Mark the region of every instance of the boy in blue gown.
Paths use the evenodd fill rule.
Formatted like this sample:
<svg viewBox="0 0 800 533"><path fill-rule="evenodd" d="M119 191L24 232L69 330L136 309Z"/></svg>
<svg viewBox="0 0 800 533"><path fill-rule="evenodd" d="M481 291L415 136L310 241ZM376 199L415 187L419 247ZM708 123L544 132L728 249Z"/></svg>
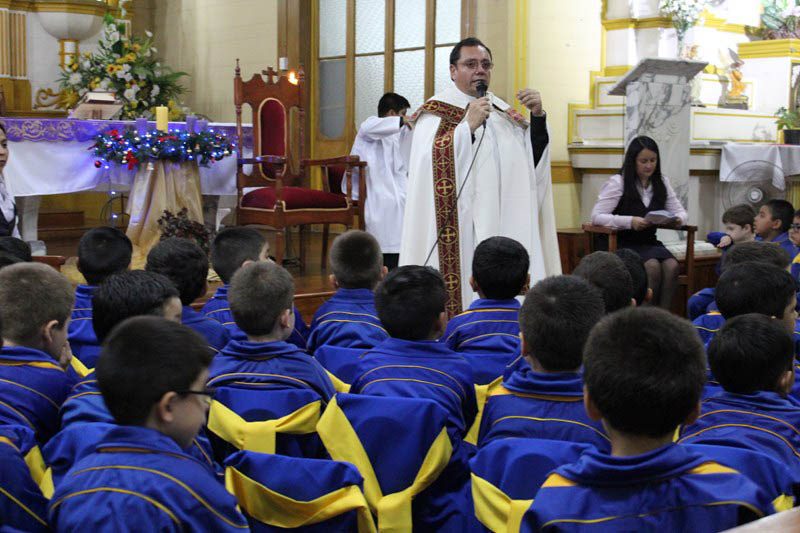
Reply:
<svg viewBox="0 0 800 533"><path fill-rule="evenodd" d="M70 324L68 338L74 355L86 369L94 368L101 348L92 325L92 297L98 285L110 275L129 268L132 255L132 242L121 230L110 227L98 227L87 231L81 238L78 245L78 260L77 267L86 280L86 284L79 284L75 290L75 301Z"/></svg>
<svg viewBox="0 0 800 533"><path fill-rule="evenodd" d="M591 329L604 315L604 304L600 292L583 279L573 276L555 276L541 281L528 292L520 312L521 341L522 351L528 364L521 366L504 378L501 386L491 391L483 412L478 443L480 448L494 440L509 437L524 437L594 444L598 449L608 450L609 441L601 424L590 419L583 406L583 380L579 372L582 361L583 347Z"/></svg>
<svg viewBox="0 0 800 533"><path fill-rule="evenodd" d="M505 237L495 236L485 240L476 247L472 265L471 287L479 296L467 310L449 321L442 339L451 350L463 354L473 367L474 376L477 384L489 383L502 374L507 363L519 354L520 345L518 316L520 304L516 297L526 291L530 280L529 271L530 259L526 250L518 241Z"/></svg>
<svg viewBox="0 0 800 533"><path fill-rule="evenodd" d="M212 352L203 338L188 327L155 317L134 317L119 325L107 339L96 372L103 399L118 425L108 432L92 453L75 464L57 487L49 506L49 520L56 531L239 531L248 529L247 522L238 510L235 500L215 478L212 469L184 452L205 422L211 391L205 388Z"/></svg>
<svg viewBox="0 0 800 533"><path fill-rule="evenodd" d="M17 424L25 426L35 432L39 442L43 444L57 431L59 423L59 409L74 382L65 370L71 357L67 337L68 326L73 300L72 288L68 280L52 267L38 263L19 263L0 269L0 301L5 302L0 308L3 345L0 351L0 424Z"/></svg>
<svg viewBox="0 0 800 533"><path fill-rule="evenodd" d="M708 347L708 359L712 374L724 389L702 402L702 413L696 422L681 429L679 442L743 447L766 453L796 471L800 468L800 402L788 396L794 381L794 346L788 330L793 328L793 322L786 322L761 314L745 314L728 320Z"/></svg>
<svg viewBox="0 0 800 533"><path fill-rule="evenodd" d="M145 315L158 316L177 323L181 321L181 304L178 291L166 277L152 272L136 270L119 272L108 277L95 291L93 301L95 312L93 323L98 340L101 344L116 325L131 317ZM54 436L41 451L51 471L51 479L56 486L72 464L94 448L96 444L112 427L114 420L102 398L95 373L92 372L74 386L61 408L61 431ZM212 466L209 443L200 436L188 452Z"/></svg>
<svg viewBox="0 0 800 533"><path fill-rule="evenodd" d="M791 203L785 200L777 199L772 199L765 203L759 210L754 222L754 227L757 241L764 241L776 243L786 250L792 260L797 254L798 249L790 239L788 234L793 220L794 208Z"/></svg>
<svg viewBox="0 0 800 533"><path fill-rule="evenodd" d="M576 463L560 467L553 471L536 494L533 504L523 518L521 531L578 531L592 523L592 531L719 531L771 513L771 504L765 493L740 473L672 442L677 426L694 421L699 413L699 400L705 378L705 364L702 346L689 323L663 310L652 308L635 308L620 311L605 318L592 330L584 350L585 407L590 417L602 421L611 440L611 454L592 450L585 452Z"/></svg>
<svg viewBox="0 0 800 533"><path fill-rule="evenodd" d="M374 301L374 289L386 273L379 243L371 234L356 230L351 230L337 237L334 241L330 250L331 282L336 288L336 293L317 310L311 323L307 346L310 353L314 353L317 348L328 345L342 348L369 349L386 339L388 335L378 319Z"/></svg>
<svg viewBox="0 0 800 533"><path fill-rule="evenodd" d="M31 532L48 531L47 518L47 501L38 486L26 461L27 457L36 445L35 435L28 428L16 425L1 425L0 430L0 498L0 531L22 531Z"/></svg>
<svg viewBox="0 0 800 533"><path fill-rule="evenodd" d="M145 270L161 274L167 277L179 291L182 307L181 322L201 334L216 352L222 349L229 340L229 332L218 322L205 316L191 307L192 303L206 293L209 264L206 253L195 243L187 239L173 237L159 242L148 253Z"/></svg>
<svg viewBox="0 0 800 533"><path fill-rule="evenodd" d="M202 314L220 323L228 329L230 338L237 338L242 341L246 336L237 326L232 315L228 300L229 285L234 274L242 265L250 262L263 261L268 258L269 246L263 235L253 228L241 227L231 227L219 232L214 239L211 246L211 265L223 283L201 310ZM301 349L305 349L308 336L308 327L305 323L299 311L294 308L295 324L290 336L287 341Z"/></svg>
<svg viewBox="0 0 800 533"><path fill-rule="evenodd" d="M606 314L623 308L635 305L633 279L624 262L615 254L603 251L597 251L583 257L573 272L573 275L584 279L600 290L604 301Z"/></svg>
<svg viewBox="0 0 800 533"><path fill-rule="evenodd" d="M441 336L446 320L444 309L445 289L441 273L429 267L403 266L390 272L376 290L376 305L379 318L391 337L364 354L357 367L350 392L373 395L424 398L434 400L448 412L448 426L454 436L463 437L475 419L477 408L472 369L465 359L436 340Z"/></svg>
<svg viewBox="0 0 800 533"><path fill-rule="evenodd" d="M290 274L282 267L270 262L247 263L234 274L228 293L230 307L237 326L247 336L245 341L234 337L215 358L210 367L209 385L215 387L229 386L246 387L250 384L260 389L275 388L307 388L313 390L326 402L336 392L324 368L309 354L286 341L294 328L295 316L293 312L294 282Z"/></svg>

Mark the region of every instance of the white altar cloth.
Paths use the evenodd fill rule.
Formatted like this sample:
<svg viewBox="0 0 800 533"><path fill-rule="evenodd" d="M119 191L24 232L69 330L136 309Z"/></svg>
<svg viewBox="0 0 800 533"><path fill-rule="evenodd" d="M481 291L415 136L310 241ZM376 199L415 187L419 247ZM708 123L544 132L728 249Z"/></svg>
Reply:
<svg viewBox="0 0 800 533"><path fill-rule="evenodd" d="M800 146L794 145L727 143L722 148L720 164L720 181L754 181L761 176L771 179L772 185L781 190L785 190L785 177L800 175Z"/></svg>

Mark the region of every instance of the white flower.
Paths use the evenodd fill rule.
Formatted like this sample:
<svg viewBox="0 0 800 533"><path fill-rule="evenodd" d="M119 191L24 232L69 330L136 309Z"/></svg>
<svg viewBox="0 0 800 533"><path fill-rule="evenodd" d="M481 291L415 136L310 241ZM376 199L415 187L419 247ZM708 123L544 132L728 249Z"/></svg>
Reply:
<svg viewBox="0 0 800 533"><path fill-rule="evenodd" d="M151 90L151 97L153 97L153 98L159 95L160 93L160 86L156 84L156 85L153 86Z"/></svg>
<svg viewBox="0 0 800 533"><path fill-rule="evenodd" d="M138 91L138 87L136 86L132 86L134 87L129 88L124 91L123 95L128 101L133 102L135 101L136 94Z"/></svg>
<svg viewBox="0 0 800 533"><path fill-rule="evenodd" d="M71 85L76 85L80 83L82 79L81 75L78 73L73 73L69 76L68 83Z"/></svg>
<svg viewBox="0 0 800 533"><path fill-rule="evenodd" d="M107 90L110 86L112 81L108 78L105 78L100 82L99 87L102 90Z"/></svg>
<svg viewBox="0 0 800 533"><path fill-rule="evenodd" d="M148 31L150 30L145 30L145 33L148 38L152 38L153 36L152 32Z"/></svg>
<svg viewBox="0 0 800 533"><path fill-rule="evenodd" d="M82 68L87 69L88 69L92 66L91 65L90 61L86 60L82 62Z"/></svg>

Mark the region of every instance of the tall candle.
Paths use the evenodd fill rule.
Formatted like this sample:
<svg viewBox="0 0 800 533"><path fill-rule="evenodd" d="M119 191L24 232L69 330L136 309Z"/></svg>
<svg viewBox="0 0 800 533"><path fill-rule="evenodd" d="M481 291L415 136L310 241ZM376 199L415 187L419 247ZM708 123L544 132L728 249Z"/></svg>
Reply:
<svg viewBox="0 0 800 533"><path fill-rule="evenodd" d="M157 106L156 109L156 127L159 131L168 132L168 108L165 106Z"/></svg>

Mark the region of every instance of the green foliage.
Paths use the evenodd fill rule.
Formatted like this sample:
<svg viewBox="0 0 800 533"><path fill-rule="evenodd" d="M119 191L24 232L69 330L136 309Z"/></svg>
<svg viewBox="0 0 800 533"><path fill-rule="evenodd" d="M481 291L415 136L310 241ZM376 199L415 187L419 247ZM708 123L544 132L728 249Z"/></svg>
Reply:
<svg viewBox="0 0 800 533"><path fill-rule="evenodd" d="M188 218L188 209L184 207L176 215L168 210L164 210L163 215L159 218L157 222L161 232L160 240L164 240L171 237L175 237L187 239L196 242L200 248L204 250L207 255L210 251L210 245L213 239L214 234L210 229L200 222L194 221Z"/></svg>
<svg viewBox="0 0 800 533"><path fill-rule="evenodd" d="M776 123L779 129L800 129L800 113L796 110L791 111L782 106L776 113L777 118Z"/></svg>
<svg viewBox="0 0 800 533"><path fill-rule="evenodd" d="M761 34L763 38L768 40L777 39L796 38L800 37L800 0L763 0L764 11L761 16L762 28Z"/></svg>

